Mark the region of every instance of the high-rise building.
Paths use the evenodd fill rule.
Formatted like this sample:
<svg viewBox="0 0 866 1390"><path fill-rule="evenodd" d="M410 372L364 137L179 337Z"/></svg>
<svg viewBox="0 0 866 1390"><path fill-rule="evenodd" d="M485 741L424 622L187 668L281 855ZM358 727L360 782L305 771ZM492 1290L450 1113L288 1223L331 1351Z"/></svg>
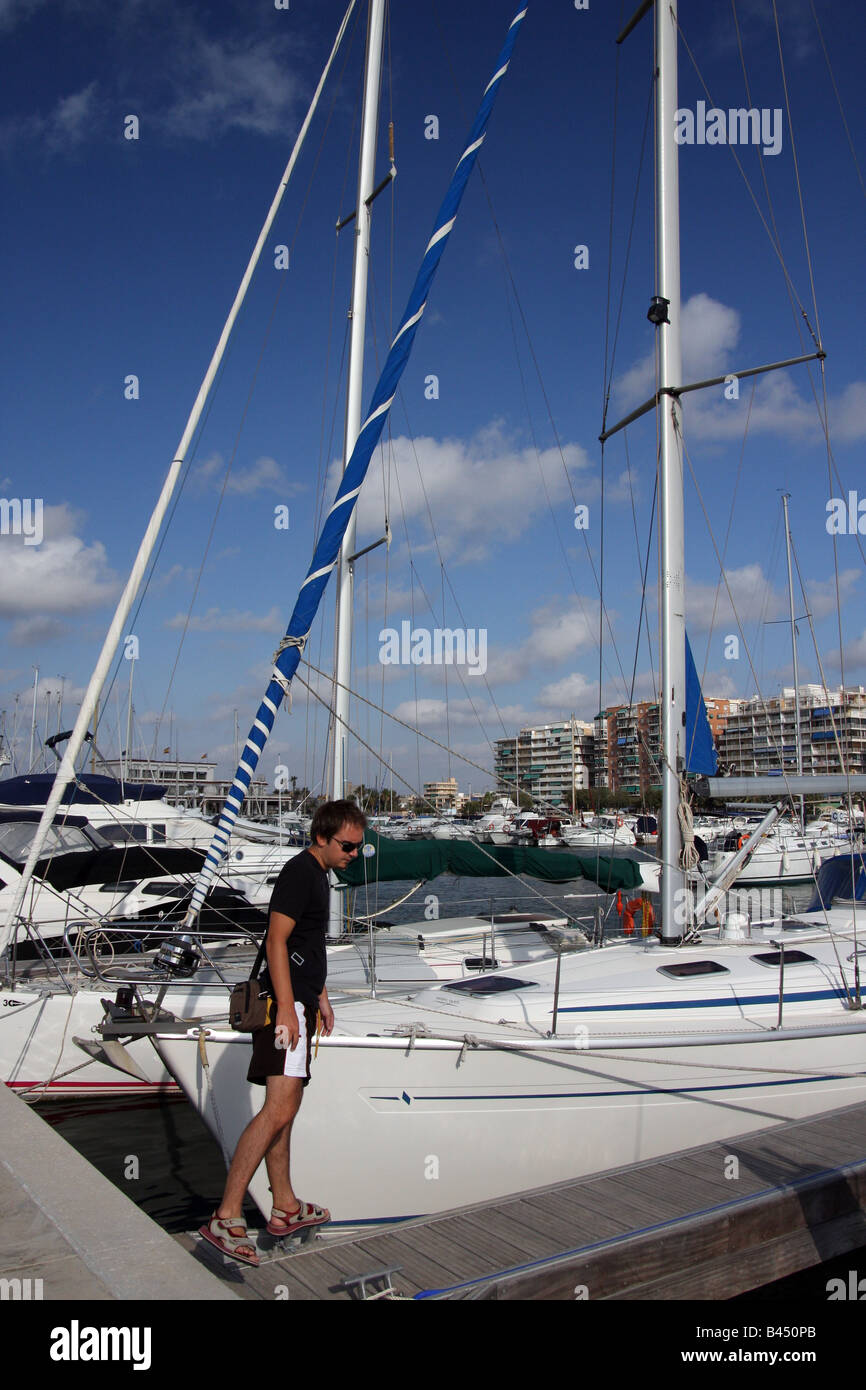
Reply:
<svg viewBox="0 0 866 1390"><path fill-rule="evenodd" d="M498 792L517 800L516 789L531 796L539 807L571 810L574 792L591 786L593 761L593 725L575 718L570 718L553 723L521 729L516 738L498 740L495 745L495 771Z"/></svg>
<svg viewBox="0 0 866 1390"><path fill-rule="evenodd" d="M803 775L846 771L854 773L866 772L866 689L862 687L841 687L827 692L823 686L812 684L798 687ZM732 775L780 775L797 771L795 691L786 687L780 695L765 700L759 696L735 702L737 709L730 712L718 742L719 756Z"/></svg>

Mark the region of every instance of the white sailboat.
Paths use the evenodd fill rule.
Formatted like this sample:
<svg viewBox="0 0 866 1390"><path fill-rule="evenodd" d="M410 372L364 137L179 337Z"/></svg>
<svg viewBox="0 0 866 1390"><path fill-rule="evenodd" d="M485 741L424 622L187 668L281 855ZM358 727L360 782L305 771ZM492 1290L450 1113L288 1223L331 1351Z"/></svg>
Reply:
<svg viewBox="0 0 866 1390"><path fill-rule="evenodd" d="M293 1177L300 1190L321 1196L338 1222L389 1221L575 1177L704 1142L866 1099L866 1020L861 1012L857 905L821 907L794 920L757 923L737 915L719 923L720 884L693 907L686 886L680 812L685 746L684 558L682 476L682 377L678 231L676 3L655 6L658 262L651 318L658 332L657 405L661 438L661 568L663 731L662 873L659 931L617 945L517 967L397 999L360 1002L339 1009L336 1032L320 1044L313 1084L292 1142ZM194 1027L154 1035L159 1053L216 1135L231 1149L253 1112L256 1099L244 1082L250 1044L237 1034ZM254 1177L251 1193L264 1212L270 1209L264 1170ZM652 8L644 3L622 37Z"/></svg>

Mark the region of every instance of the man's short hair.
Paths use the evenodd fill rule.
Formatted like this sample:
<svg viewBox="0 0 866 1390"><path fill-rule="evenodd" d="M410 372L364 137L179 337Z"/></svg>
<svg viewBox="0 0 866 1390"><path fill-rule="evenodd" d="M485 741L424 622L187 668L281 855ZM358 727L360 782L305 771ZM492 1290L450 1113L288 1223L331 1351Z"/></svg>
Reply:
<svg viewBox="0 0 866 1390"><path fill-rule="evenodd" d="M361 830L365 829L367 823L365 815L361 812L355 803L345 800L338 800L325 803L316 810L312 819L310 832L312 844L317 844L319 836L327 841L333 838L343 825L347 823Z"/></svg>

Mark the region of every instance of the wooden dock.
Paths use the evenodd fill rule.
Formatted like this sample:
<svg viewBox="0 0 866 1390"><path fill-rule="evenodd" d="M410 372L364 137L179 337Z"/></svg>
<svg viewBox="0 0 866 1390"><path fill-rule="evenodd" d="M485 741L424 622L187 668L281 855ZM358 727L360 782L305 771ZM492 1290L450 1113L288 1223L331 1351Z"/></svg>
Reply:
<svg viewBox="0 0 866 1390"><path fill-rule="evenodd" d="M0 1245L0 1301L109 1303L132 1300L234 1301L239 1291L184 1254L172 1237L145 1214L128 1195L103 1176L56 1131L8 1087L0 1083L0 1219L3 1235Z"/></svg>
<svg viewBox="0 0 866 1390"><path fill-rule="evenodd" d="M791 1122L724 1143L714 1143L575 1181L396 1225L367 1236L319 1236L293 1254L276 1252L257 1268L230 1263L199 1237L177 1237L244 1297L254 1299L345 1300L380 1294L413 1299L727 1299L866 1245L866 1107L854 1105L812 1120Z"/></svg>

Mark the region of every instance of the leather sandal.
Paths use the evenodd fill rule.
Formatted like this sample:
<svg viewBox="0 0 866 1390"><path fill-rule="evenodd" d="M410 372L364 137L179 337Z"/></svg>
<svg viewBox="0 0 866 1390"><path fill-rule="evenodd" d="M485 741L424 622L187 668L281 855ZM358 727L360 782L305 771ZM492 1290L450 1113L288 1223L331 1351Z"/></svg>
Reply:
<svg viewBox="0 0 866 1390"><path fill-rule="evenodd" d="M252 1240L247 1233L247 1227L242 1218L221 1218L215 1213L208 1224L199 1228L199 1234L227 1256L255 1266L260 1263ZM233 1236L230 1231L241 1228L244 1236ZM242 1253L243 1248L253 1253Z"/></svg>
<svg viewBox="0 0 866 1390"><path fill-rule="evenodd" d="M331 1219L329 1210L301 1200L297 1209L290 1213L274 1207L266 1228L269 1233L277 1237L286 1236L303 1229L327 1223Z"/></svg>

